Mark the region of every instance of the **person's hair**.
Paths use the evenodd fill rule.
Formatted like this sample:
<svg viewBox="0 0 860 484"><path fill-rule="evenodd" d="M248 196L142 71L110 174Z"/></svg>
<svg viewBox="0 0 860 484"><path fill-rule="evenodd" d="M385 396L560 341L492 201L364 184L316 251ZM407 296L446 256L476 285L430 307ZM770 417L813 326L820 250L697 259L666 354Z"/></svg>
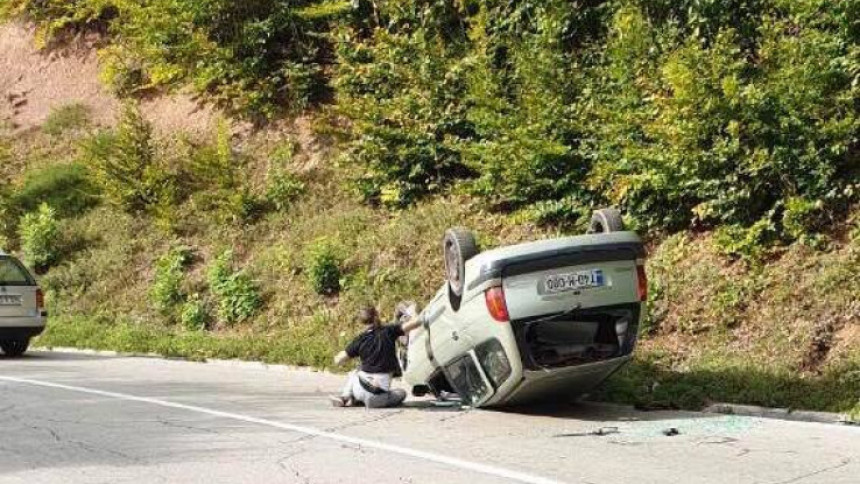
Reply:
<svg viewBox="0 0 860 484"><path fill-rule="evenodd" d="M378 318L377 310L373 306L369 306L360 310L357 316L358 322L364 325L371 325L376 323Z"/></svg>

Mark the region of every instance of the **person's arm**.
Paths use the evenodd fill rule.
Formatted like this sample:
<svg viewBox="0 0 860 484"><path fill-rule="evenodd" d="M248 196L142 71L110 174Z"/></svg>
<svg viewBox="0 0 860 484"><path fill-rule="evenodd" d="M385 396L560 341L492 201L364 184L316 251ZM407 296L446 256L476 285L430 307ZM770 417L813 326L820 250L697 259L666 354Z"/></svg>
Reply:
<svg viewBox="0 0 860 484"><path fill-rule="evenodd" d="M357 338L348 345L345 350L340 352L335 356L334 360L335 366L340 366L344 364L349 360L355 358L359 356L359 339Z"/></svg>
<svg viewBox="0 0 860 484"><path fill-rule="evenodd" d="M342 351L336 355L334 359L334 362L336 366L340 366L346 363L351 358L347 353L346 351Z"/></svg>
<svg viewBox="0 0 860 484"><path fill-rule="evenodd" d="M402 324L401 327L404 334L407 334L417 328L421 326L423 323L419 315L414 316L408 321Z"/></svg>

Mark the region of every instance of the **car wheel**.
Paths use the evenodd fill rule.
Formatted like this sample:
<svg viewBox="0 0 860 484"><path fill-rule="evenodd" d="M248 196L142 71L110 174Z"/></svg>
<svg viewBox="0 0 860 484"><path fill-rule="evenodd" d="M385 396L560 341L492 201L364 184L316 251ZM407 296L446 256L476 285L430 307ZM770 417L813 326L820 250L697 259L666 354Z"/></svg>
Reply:
<svg viewBox="0 0 860 484"><path fill-rule="evenodd" d="M625 229L621 213L618 209L612 208L603 208L595 211L592 216L589 228L588 233L592 234L599 233L606 233L624 231Z"/></svg>
<svg viewBox="0 0 860 484"><path fill-rule="evenodd" d="M20 340L9 340L0 342L0 348L7 357L17 357L23 355L27 351L29 344L29 339L24 339Z"/></svg>
<svg viewBox="0 0 860 484"><path fill-rule="evenodd" d="M453 228L446 231L443 241L444 256L446 271L446 277L450 294L453 299L462 297L465 289L465 262L477 255L479 251L477 245L474 235L470 231L460 228Z"/></svg>

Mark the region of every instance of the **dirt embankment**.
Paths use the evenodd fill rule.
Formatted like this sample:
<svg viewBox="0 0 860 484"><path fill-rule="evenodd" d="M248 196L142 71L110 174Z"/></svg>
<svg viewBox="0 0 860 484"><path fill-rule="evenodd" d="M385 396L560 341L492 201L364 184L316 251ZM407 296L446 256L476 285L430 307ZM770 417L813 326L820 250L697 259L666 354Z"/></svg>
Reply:
<svg viewBox="0 0 860 484"><path fill-rule="evenodd" d="M43 125L53 111L64 106L79 104L86 106L90 123L95 126L109 127L115 123L122 103L100 80L100 65L96 46L99 38L79 37L60 47L44 50L38 50L34 27L20 22L0 24L0 130L13 134L36 129ZM203 103L190 93L180 91L138 99L144 115L160 133L167 135L178 133L208 136L220 119L228 122L234 135L245 140L254 132L261 139L282 139L287 136L299 144L299 161L304 169L311 169L323 161L330 145L319 138L314 131L312 119L306 116L276 122L260 130L255 130L250 123L231 118L211 105Z"/></svg>
<svg viewBox="0 0 860 484"><path fill-rule="evenodd" d="M0 25L0 121L13 131L28 130L40 126L55 109L72 104L82 104L88 108L91 123L107 127L114 123L121 103L99 80L100 69L97 52L93 45L94 39L78 38L61 47L45 51L37 49L34 27L15 22ZM169 133L180 130L192 133L201 133L209 130L219 115L216 109L198 103L191 95L178 93L141 100L142 110L161 132Z"/></svg>

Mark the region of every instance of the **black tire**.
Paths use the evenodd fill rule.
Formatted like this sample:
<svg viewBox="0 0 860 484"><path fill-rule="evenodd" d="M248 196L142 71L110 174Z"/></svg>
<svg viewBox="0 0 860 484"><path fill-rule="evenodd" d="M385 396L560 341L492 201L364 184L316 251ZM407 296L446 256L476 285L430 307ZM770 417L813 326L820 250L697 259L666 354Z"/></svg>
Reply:
<svg viewBox="0 0 860 484"><path fill-rule="evenodd" d="M29 344L29 339L18 339L16 340L8 340L0 342L0 348L2 350L6 357L18 357L22 355L27 351Z"/></svg>
<svg viewBox="0 0 860 484"><path fill-rule="evenodd" d="M588 232L589 234L602 233L619 232L625 230L621 213L618 209L612 208L603 208L595 211L592 216Z"/></svg>
<svg viewBox="0 0 860 484"><path fill-rule="evenodd" d="M453 228L446 231L443 241L443 249L446 271L446 277L448 284L450 295L454 298L461 298L465 290L465 263L470 259L479 253L478 247L474 236L470 231L460 228Z"/></svg>

